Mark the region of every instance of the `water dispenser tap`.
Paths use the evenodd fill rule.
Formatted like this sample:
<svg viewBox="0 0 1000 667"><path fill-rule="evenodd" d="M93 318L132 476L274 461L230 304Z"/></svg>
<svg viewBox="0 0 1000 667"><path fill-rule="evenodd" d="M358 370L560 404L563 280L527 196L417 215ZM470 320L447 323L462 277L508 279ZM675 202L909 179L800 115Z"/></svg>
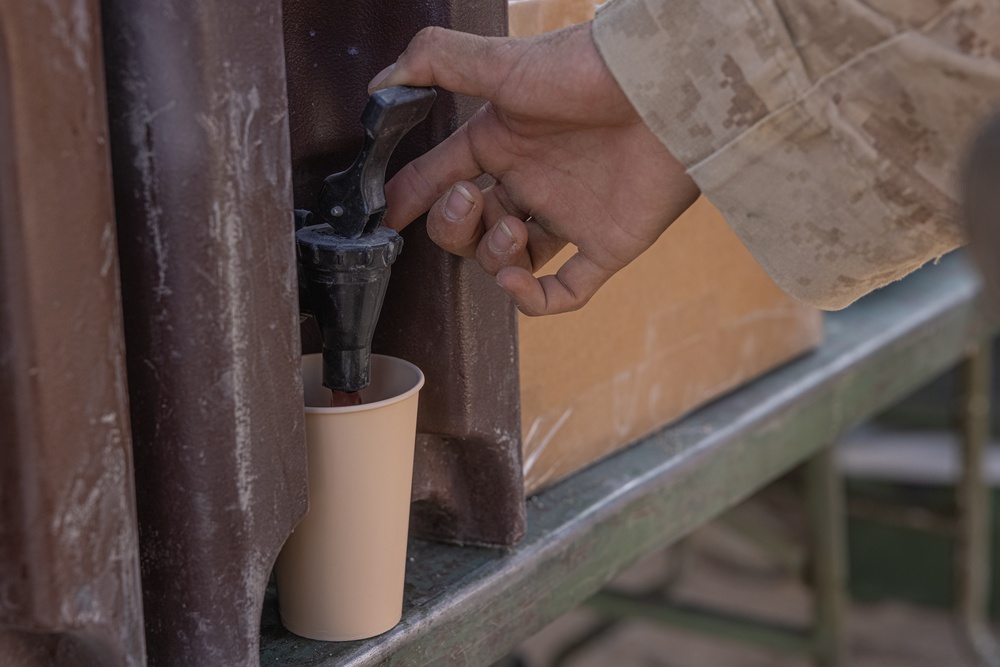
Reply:
<svg viewBox="0 0 1000 667"><path fill-rule="evenodd" d="M319 208L314 214L296 212L296 242L300 265L300 282L304 283L309 309L319 326L323 343L323 384L334 391L355 392L370 383L370 346L393 264L402 247L402 238L394 231L380 226L386 207L384 192L385 172L388 160L402 136L425 118L436 96L433 89L399 86L372 93L361 119L365 134L364 144L352 167L325 178L319 198ZM317 218L323 222L310 225Z"/></svg>

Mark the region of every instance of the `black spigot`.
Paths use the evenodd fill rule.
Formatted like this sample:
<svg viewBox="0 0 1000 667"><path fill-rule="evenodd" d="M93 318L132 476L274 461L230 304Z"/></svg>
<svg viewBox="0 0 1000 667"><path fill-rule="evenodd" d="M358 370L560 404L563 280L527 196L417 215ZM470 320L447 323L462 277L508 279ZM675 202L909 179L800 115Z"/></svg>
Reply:
<svg viewBox="0 0 1000 667"><path fill-rule="evenodd" d="M373 93L360 119L365 131L364 145L351 168L326 178L319 199L319 209L315 216L298 215L296 237L300 266L300 281L304 283L311 314L317 319L323 343L323 384L332 390L354 392L366 387L370 380L370 347L390 274L390 267L402 248L402 238L395 232L379 225L386 209L384 186L386 163L402 136L426 117L435 98L435 92L428 88L394 87ZM317 217L325 221L320 224L308 224Z"/></svg>

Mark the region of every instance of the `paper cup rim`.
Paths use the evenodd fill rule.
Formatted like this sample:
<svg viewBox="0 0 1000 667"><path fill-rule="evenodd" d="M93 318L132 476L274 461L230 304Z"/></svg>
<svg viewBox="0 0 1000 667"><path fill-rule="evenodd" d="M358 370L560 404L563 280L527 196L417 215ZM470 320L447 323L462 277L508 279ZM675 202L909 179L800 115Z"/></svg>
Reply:
<svg viewBox="0 0 1000 667"><path fill-rule="evenodd" d="M372 354L371 357L390 360L398 363L416 372L418 381L408 390L404 392L379 401L359 405L330 407L304 406L305 414L340 414L369 411L401 402L418 392L423 387L425 380L424 374L415 364L400 358L388 355L378 354Z"/></svg>

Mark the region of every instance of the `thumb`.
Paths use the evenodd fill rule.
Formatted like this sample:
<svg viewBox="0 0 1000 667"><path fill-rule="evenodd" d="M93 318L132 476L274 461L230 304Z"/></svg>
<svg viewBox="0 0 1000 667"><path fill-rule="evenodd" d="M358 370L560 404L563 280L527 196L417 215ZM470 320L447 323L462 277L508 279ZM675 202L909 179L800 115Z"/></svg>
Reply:
<svg viewBox="0 0 1000 667"><path fill-rule="evenodd" d="M451 92L491 100L505 75L509 49L504 47L512 41L508 38L491 38L459 32L438 27L427 27L417 33L397 61L375 76L368 86L369 93L393 86L401 85L423 87L438 86Z"/></svg>

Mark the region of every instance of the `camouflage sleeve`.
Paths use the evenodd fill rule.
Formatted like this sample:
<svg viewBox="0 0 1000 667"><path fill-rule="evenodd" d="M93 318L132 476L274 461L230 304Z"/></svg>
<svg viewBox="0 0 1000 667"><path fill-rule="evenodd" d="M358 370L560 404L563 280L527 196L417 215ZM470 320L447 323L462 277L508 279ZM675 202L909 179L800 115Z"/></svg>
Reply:
<svg viewBox="0 0 1000 667"><path fill-rule="evenodd" d="M639 113L674 155L683 162L706 196L719 208L756 259L786 292L819 308L839 309L963 243L955 198L961 151L989 114L1000 105L1000 0L615 0L600 8L592 28L599 51Z"/></svg>

